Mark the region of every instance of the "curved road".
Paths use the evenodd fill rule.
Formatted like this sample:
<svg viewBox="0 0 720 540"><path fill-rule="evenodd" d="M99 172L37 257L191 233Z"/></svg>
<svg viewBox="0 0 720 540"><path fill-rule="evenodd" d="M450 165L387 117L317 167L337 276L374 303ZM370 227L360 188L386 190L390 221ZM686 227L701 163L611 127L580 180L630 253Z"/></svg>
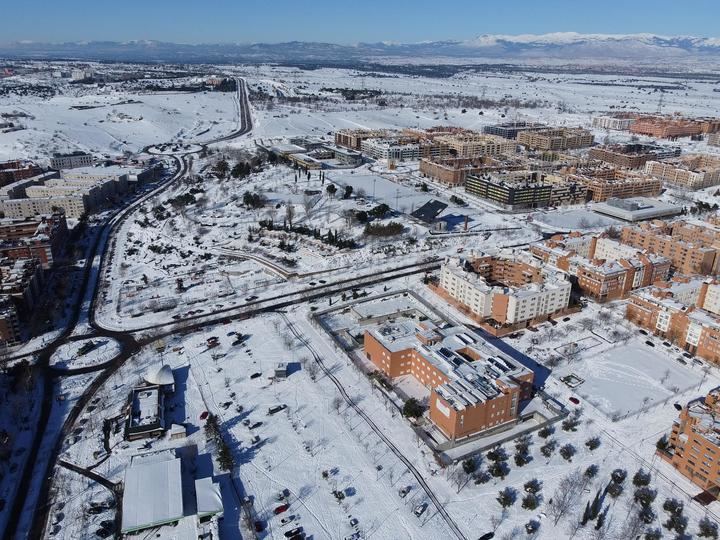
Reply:
<svg viewBox="0 0 720 540"><path fill-rule="evenodd" d="M79 301L67 326L57 338L40 350L17 356L24 357L34 354L38 355L36 364L43 372L43 396L37 431L24 468L13 503L3 537L8 538L15 537L24 511L32 511L30 538L41 538L49 516L52 472L56 464L66 435L70 432L81 412L101 385L134 354L139 350L140 346L131 333L115 331L103 328L95 319L95 310L104 268L113 251L107 248L113 243L113 235L121 224L143 203L162 192L179 179L185 177L188 172L187 156L196 152L170 156L177 164L177 171L156 189L140 197L118 211L105 222L96 236L85 266ZM121 353L110 362L97 367L99 375L80 397L69 413L58 436L54 441L52 454L47 461L38 460L38 453L45 442L45 433L53 405L53 387L56 374L49 368L49 359L58 347L71 340L71 336L82 315L86 297L92 289L92 298L87 315L89 324L94 331L87 337L109 337L117 340L121 345ZM230 140L248 133L252 130L252 120L244 81L238 78L235 99L238 104L238 128L230 134L201 144L203 148L208 144ZM28 499L34 478L43 478L39 500L34 503ZM98 260L97 273L93 276L93 263Z"/></svg>

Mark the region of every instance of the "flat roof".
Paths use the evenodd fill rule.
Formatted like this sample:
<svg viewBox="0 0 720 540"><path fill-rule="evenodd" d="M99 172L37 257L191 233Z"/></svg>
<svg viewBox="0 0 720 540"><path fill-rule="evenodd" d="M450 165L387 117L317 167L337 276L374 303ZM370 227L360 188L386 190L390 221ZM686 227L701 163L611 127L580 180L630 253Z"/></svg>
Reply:
<svg viewBox="0 0 720 540"><path fill-rule="evenodd" d="M666 203L653 199L641 197L636 198L620 199L609 199L605 202L596 203L590 208L594 212L618 218L623 220L632 222L680 214L683 209L678 206Z"/></svg>
<svg viewBox="0 0 720 540"><path fill-rule="evenodd" d="M122 532L126 533L158 526L180 520L183 516L183 500L181 470L181 461L178 457L165 460L148 463L133 464L125 470L125 476L122 506Z"/></svg>

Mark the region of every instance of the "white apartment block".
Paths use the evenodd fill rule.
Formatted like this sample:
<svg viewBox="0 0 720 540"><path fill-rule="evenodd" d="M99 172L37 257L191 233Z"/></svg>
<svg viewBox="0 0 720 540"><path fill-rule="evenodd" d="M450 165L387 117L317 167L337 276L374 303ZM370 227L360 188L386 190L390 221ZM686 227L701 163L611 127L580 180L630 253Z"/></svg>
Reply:
<svg viewBox="0 0 720 540"><path fill-rule="evenodd" d="M449 149L454 150L455 157L462 158L515 154L517 151L517 143L499 136L489 135L471 134L451 135L437 136L434 142L441 145L446 145Z"/></svg>
<svg viewBox="0 0 720 540"><path fill-rule="evenodd" d="M477 275L465 271L460 267L460 263L458 259L448 261L442 265L440 281L440 285L452 298L463 304L474 314L482 318L490 317L494 292L492 287L488 286L486 282Z"/></svg>
<svg viewBox="0 0 720 540"><path fill-rule="evenodd" d="M70 169L91 166L93 163L93 158L90 154L79 152L67 154L60 154L53 156L50 161L50 167L57 170Z"/></svg>
<svg viewBox="0 0 720 540"><path fill-rule="evenodd" d="M14 219L29 219L37 215L44 214L51 214L58 208L64 210L67 217L77 219L81 217L87 210L83 196L53 196L55 197L11 199L0 201L0 209L4 214L5 218Z"/></svg>
<svg viewBox="0 0 720 540"><path fill-rule="evenodd" d="M519 289L508 295L508 303L506 319L509 324L514 324L543 317L560 311L567 308L570 299L571 283L563 278L552 283L532 284Z"/></svg>
<svg viewBox="0 0 720 540"><path fill-rule="evenodd" d="M666 163L654 161L648 161L645 165L645 173L670 183L693 190L713 186L720 184L720 159L710 156L695 155L697 156L687 156L681 159Z"/></svg>
<svg viewBox="0 0 720 540"><path fill-rule="evenodd" d="M564 273L557 271L543 272L543 283L529 283L520 287L506 286L490 286L483 277L473 272L465 271L462 259L450 258L442 265L440 281L440 285L451 298L461 304L473 314L481 318L493 318L500 323L513 325L548 316L568 307L572 285L566 278Z"/></svg>
<svg viewBox="0 0 720 540"><path fill-rule="evenodd" d="M366 139L361 142L361 149L362 153L376 160L395 161L416 161L420 159L420 145L416 143L405 143L390 139Z"/></svg>
<svg viewBox="0 0 720 540"><path fill-rule="evenodd" d="M620 118L612 116L597 116L592 118L592 128L618 130L623 131L628 130L634 121L634 118Z"/></svg>
<svg viewBox="0 0 720 540"><path fill-rule="evenodd" d="M720 315L720 284L708 284L706 294L703 303L702 308L717 315ZM695 304L693 302L686 302L682 299L678 300L689 305Z"/></svg>
<svg viewBox="0 0 720 540"><path fill-rule="evenodd" d="M632 259L636 257L639 250L636 248L605 237L599 237L597 240L594 253L592 258L610 261L614 261L622 259Z"/></svg>

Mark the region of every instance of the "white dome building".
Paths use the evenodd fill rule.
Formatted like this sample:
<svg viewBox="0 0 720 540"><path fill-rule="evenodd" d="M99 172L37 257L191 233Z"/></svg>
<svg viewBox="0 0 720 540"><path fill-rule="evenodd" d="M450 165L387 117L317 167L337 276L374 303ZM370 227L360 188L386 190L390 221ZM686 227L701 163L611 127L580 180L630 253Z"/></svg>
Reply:
<svg viewBox="0 0 720 540"><path fill-rule="evenodd" d="M169 365L164 364L158 367L151 367L147 372L144 379L148 384L157 385L163 387L167 387L174 388L174 377L172 369Z"/></svg>

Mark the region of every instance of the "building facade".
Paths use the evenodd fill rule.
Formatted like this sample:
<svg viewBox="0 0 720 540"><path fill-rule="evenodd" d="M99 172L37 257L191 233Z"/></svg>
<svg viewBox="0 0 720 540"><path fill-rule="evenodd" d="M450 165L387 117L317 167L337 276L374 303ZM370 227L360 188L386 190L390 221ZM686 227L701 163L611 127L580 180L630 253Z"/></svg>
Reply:
<svg viewBox="0 0 720 540"><path fill-rule="evenodd" d="M489 346L476 334L462 326L440 329L428 322L416 324L407 323L386 323L376 330L364 332L364 353L378 370L392 379L408 374L430 391L429 419L438 430L451 441L458 441L492 429L512 428L517 419L521 401L531 397L533 372Z"/></svg>
<svg viewBox="0 0 720 540"><path fill-rule="evenodd" d="M87 167L93 165L93 159L92 155L82 152L74 152L66 154L55 154L50 161L50 167L57 170L70 169L81 167Z"/></svg>
<svg viewBox="0 0 720 540"><path fill-rule="evenodd" d="M517 143L530 148L549 151L555 151L582 148L587 147L592 145L594 141L594 135L590 132L586 130L578 128L552 128L548 129L533 131L522 131L517 134Z"/></svg>

